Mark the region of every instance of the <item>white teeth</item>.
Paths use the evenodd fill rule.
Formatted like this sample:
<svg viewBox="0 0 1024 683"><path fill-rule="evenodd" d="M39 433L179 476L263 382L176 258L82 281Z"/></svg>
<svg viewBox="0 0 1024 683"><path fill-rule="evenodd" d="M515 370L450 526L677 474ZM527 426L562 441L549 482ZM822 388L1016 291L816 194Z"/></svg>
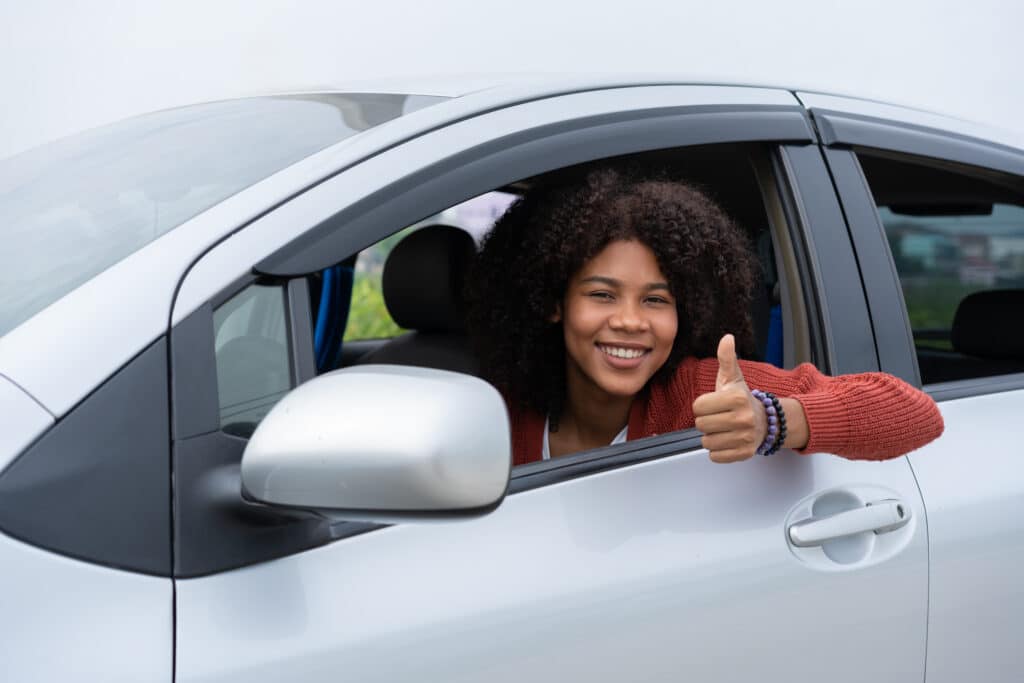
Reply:
<svg viewBox="0 0 1024 683"><path fill-rule="evenodd" d="M620 347L604 346L600 346L600 349L605 353L619 358L628 359L638 358L646 352L638 349L628 349Z"/></svg>

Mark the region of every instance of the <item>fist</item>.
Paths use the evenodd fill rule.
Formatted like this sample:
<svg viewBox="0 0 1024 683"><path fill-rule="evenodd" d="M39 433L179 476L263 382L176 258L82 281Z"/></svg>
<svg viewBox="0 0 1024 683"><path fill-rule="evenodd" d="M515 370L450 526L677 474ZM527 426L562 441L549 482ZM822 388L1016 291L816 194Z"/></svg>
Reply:
<svg viewBox="0 0 1024 683"><path fill-rule="evenodd" d="M702 446L709 450L712 462L727 463L750 459L765 439L768 431L767 417L762 403L752 395L745 381L737 359L733 334L726 334L720 341L717 352L719 364L715 391L698 397L692 404L696 428L703 433Z"/></svg>

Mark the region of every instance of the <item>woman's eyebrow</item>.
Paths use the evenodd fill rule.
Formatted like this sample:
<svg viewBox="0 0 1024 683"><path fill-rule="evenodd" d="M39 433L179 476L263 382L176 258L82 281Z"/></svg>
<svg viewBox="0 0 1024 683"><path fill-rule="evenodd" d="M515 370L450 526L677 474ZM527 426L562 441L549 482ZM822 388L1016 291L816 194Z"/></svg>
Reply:
<svg viewBox="0 0 1024 683"><path fill-rule="evenodd" d="M580 282L581 284L592 283L604 284L610 287L621 287L622 283L617 279L605 276L596 275L583 278ZM644 286L645 291L650 291L659 289L671 291L669 285L663 282L653 282Z"/></svg>

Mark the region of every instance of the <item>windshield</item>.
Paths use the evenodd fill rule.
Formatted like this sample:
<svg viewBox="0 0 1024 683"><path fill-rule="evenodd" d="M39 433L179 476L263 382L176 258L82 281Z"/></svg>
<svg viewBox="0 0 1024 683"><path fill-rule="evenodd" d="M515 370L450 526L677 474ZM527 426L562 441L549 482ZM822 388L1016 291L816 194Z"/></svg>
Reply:
<svg viewBox="0 0 1024 683"><path fill-rule="evenodd" d="M224 199L299 160L352 135L444 99L437 97L375 94L317 95L248 98L191 106L144 115L90 131L0 161L0 331L0 337L60 297L163 234Z"/></svg>

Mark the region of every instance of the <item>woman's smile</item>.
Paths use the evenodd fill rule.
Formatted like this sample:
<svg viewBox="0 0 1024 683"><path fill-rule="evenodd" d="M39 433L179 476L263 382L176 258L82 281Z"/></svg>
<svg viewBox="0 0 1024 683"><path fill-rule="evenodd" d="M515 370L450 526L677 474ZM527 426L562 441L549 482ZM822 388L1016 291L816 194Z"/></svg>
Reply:
<svg viewBox="0 0 1024 683"><path fill-rule="evenodd" d="M600 352L606 356L607 362L615 368L622 369L632 369L640 366L650 354L651 348L632 344L614 343L599 343L594 344Z"/></svg>

